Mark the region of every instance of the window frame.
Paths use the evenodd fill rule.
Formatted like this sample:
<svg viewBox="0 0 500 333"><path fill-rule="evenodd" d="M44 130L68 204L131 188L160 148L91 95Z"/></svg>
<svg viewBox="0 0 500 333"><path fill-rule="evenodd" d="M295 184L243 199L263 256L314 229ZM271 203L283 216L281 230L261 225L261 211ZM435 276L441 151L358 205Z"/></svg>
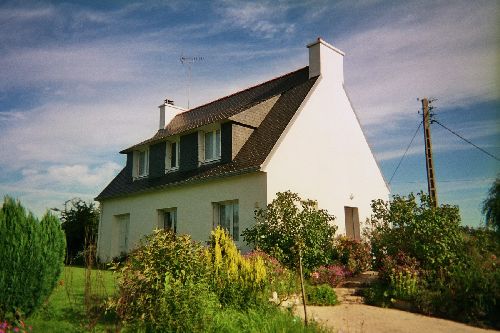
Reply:
<svg viewBox="0 0 500 333"><path fill-rule="evenodd" d="M212 202L213 208L213 213L214 217L213 222L213 227L214 229L220 226L227 230L232 237L233 241L239 241L240 237L240 220L239 199L232 199L234 200L229 200L217 202ZM229 222L229 230L222 225L221 220L221 207L232 206L231 210L232 214L231 218ZM236 206L236 211L234 210Z"/></svg>
<svg viewBox="0 0 500 333"><path fill-rule="evenodd" d="M172 207L168 208L158 209L158 228L162 230L166 230L171 229L176 235L177 233L178 219L177 208L178 207ZM165 225L165 217L167 212L169 215L174 217L172 223L173 221L172 226L174 228L166 228Z"/></svg>
<svg viewBox="0 0 500 333"><path fill-rule="evenodd" d="M203 131L203 150L204 154L203 159L204 162L207 163L218 161L221 159L221 130L220 128L216 128L211 130L205 131ZM212 134L212 142L211 146L213 154L213 157L209 158L207 158L207 136L208 134Z"/></svg>
<svg viewBox="0 0 500 333"><path fill-rule="evenodd" d="M139 179L143 178L148 177L149 173L149 147L145 148L134 151L134 179ZM141 154L143 154L144 153L144 171L143 173L139 172L141 171Z"/></svg>
<svg viewBox="0 0 500 333"><path fill-rule="evenodd" d="M180 142L179 138L177 138L170 140L166 141L165 156L165 173L176 171L179 169L180 159ZM176 166L172 168L172 148L171 148L174 143L176 147L175 151L176 153Z"/></svg>

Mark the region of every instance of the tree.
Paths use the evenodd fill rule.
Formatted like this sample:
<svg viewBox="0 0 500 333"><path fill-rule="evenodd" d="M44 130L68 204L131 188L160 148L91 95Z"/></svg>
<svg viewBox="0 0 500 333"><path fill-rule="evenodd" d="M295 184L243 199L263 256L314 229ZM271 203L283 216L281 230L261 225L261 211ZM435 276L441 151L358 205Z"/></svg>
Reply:
<svg viewBox="0 0 500 333"><path fill-rule="evenodd" d="M299 250L302 250L303 265L306 269L311 270L316 267L329 263L332 257L332 249L333 241L337 227L330 224L335 218L325 210L317 209L317 201L301 199L298 194L289 191L276 193L276 198L264 209L256 210L256 224L243 232L244 239L248 244L256 247L273 256L286 266L295 270L299 262Z"/></svg>
<svg viewBox="0 0 500 333"><path fill-rule="evenodd" d="M16 319L23 315L28 316L48 298L56 284L62 270L65 250L65 241L59 220L48 212L43 217L40 222L31 212L27 212L20 202L5 196L3 205L0 210L0 321Z"/></svg>
<svg viewBox="0 0 500 333"><path fill-rule="evenodd" d="M482 211L485 216L486 222L486 226L495 230L500 234L500 177L497 177L495 181L492 185L488 192L488 196L483 203Z"/></svg>
<svg viewBox="0 0 500 333"><path fill-rule="evenodd" d="M88 203L79 198L74 198L64 203L64 209L62 210L54 209L60 212L60 216L62 223L61 225L66 235L67 250L66 263L69 264L83 264L83 252L89 245L95 245L97 238L99 219L99 211L92 202Z"/></svg>

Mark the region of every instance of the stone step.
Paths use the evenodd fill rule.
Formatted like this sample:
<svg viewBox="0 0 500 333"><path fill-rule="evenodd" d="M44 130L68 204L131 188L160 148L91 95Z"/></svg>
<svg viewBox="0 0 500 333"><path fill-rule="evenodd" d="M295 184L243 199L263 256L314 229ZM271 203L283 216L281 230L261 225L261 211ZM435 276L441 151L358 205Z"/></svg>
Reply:
<svg viewBox="0 0 500 333"><path fill-rule="evenodd" d="M364 298L361 296L345 296L343 299L339 300L340 303L345 304L363 304L364 302Z"/></svg>

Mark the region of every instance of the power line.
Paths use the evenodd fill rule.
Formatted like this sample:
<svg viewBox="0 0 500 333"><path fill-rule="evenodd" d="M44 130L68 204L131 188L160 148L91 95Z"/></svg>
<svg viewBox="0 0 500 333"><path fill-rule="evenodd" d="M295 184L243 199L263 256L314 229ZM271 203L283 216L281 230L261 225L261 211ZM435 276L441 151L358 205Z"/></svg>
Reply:
<svg viewBox="0 0 500 333"><path fill-rule="evenodd" d="M480 147L476 145L470 141L460 135L439 122L433 118L432 123L436 123L453 134L461 139L466 142L470 144L484 153L500 162L500 158L497 157Z"/></svg>
<svg viewBox="0 0 500 333"><path fill-rule="evenodd" d="M416 136L423 122L424 121L421 121L418 126L411 140L398 164L393 173L389 181L389 184L391 184L392 180L400 166L408 151Z"/></svg>

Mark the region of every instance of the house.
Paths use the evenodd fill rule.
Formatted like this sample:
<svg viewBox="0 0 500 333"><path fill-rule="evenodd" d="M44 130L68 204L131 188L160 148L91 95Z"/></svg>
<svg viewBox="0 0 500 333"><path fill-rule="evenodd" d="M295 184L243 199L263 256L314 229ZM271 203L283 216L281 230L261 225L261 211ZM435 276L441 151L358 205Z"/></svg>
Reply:
<svg viewBox="0 0 500 333"><path fill-rule="evenodd" d="M309 65L295 71L187 111L176 106L168 99L160 107L160 129L150 138L122 151L127 157L126 166L96 198L102 205L98 242L98 256L105 261L131 249L141 237L152 232L156 228L169 228L178 233L188 233L196 240L207 240L213 227L220 225L229 230L238 247L247 249L240 232L254 224L254 209L265 207L279 191L291 190L306 198L318 200L318 205L335 215L339 230L352 237L359 237L359 223L371 215L370 203L372 199L380 198L387 199L389 191L364 135L344 87L343 72L343 52L319 38L309 45ZM165 126L165 112L176 113L175 117Z"/></svg>

